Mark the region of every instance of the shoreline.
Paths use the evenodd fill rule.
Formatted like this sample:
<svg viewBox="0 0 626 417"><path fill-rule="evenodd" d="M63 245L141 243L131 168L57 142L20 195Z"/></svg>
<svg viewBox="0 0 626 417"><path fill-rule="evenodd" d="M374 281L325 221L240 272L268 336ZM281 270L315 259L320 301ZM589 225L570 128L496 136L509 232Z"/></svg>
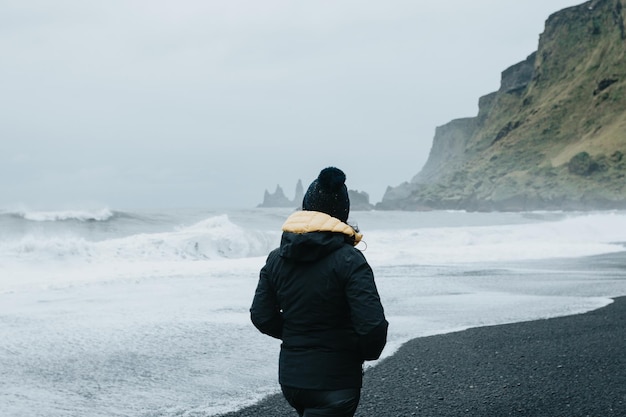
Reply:
<svg viewBox="0 0 626 417"><path fill-rule="evenodd" d="M461 331L412 339L401 346L396 352L365 371L361 400L356 417L401 416L472 416L481 417L514 415L531 417L580 416L626 416L626 331L626 296L620 296L607 306L581 314L530 321L474 328ZM249 417L253 416L292 417L297 415L279 393L265 398L257 403L216 417Z"/></svg>

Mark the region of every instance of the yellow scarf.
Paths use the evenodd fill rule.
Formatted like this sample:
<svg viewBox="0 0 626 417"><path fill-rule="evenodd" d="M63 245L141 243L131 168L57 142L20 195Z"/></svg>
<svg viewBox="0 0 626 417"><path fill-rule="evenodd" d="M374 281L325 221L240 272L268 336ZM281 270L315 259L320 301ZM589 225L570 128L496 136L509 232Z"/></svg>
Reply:
<svg viewBox="0 0 626 417"><path fill-rule="evenodd" d="M312 211L297 211L288 217L282 227L282 231L300 234L311 232L338 232L354 238L355 247L361 240L363 235L355 231L352 227L336 218L322 212Z"/></svg>

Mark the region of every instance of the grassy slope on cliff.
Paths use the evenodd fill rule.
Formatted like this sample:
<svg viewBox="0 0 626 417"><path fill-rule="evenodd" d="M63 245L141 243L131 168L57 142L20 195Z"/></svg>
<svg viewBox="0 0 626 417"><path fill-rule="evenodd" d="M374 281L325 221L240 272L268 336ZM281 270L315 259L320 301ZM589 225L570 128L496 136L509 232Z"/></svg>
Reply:
<svg viewBox="0 0 626 417"><path fill-rule="evenodd" d="M607 208L626 207L626 34L624 27L626 0L597 0L563 10L550 16L540 37L538 51L530 57L534 62L528 82L520 88L505 88L505 73L501 89L482 106L477 117L467 125L466 137L460 152L458 130L454 142L455 151L446 157L439 148L437 157L432 150L427 165L431 175L428 181L413 180L410 196L396 200L383 198L383 208L431 208L497 210ZM435 137L440 149L448 144L444 128L441 137Z"/></svg>

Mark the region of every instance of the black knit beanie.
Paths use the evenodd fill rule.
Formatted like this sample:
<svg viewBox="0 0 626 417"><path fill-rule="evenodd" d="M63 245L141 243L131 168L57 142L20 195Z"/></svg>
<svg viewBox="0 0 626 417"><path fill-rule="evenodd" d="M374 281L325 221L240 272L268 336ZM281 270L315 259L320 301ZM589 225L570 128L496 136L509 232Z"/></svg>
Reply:
<svg viewBox="0 0 626 417"><path fill-rule="evenodd" d="M302 210L323 212L346 223L349 215L350 203L347 188L345 184L346 177L343 171L334 167L323 168L317 179L312 182L308 188L303 199Z"/></svg>

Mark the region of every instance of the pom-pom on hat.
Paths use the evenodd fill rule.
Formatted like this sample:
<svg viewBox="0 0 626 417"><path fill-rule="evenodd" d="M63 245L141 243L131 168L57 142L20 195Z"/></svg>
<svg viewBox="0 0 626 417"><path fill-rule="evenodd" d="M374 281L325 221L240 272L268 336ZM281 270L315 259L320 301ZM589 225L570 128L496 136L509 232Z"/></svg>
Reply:
<svg viewBox="0 0 626 417"><path fill-rule="evenodd" d="M349 215L350 203L347 188L345 184L346 177L343 171L334 167L323 168L317 179L312 182L308 188L303 199L302 209L308 211L317 211L325 213L346 223Z"/></svg>

